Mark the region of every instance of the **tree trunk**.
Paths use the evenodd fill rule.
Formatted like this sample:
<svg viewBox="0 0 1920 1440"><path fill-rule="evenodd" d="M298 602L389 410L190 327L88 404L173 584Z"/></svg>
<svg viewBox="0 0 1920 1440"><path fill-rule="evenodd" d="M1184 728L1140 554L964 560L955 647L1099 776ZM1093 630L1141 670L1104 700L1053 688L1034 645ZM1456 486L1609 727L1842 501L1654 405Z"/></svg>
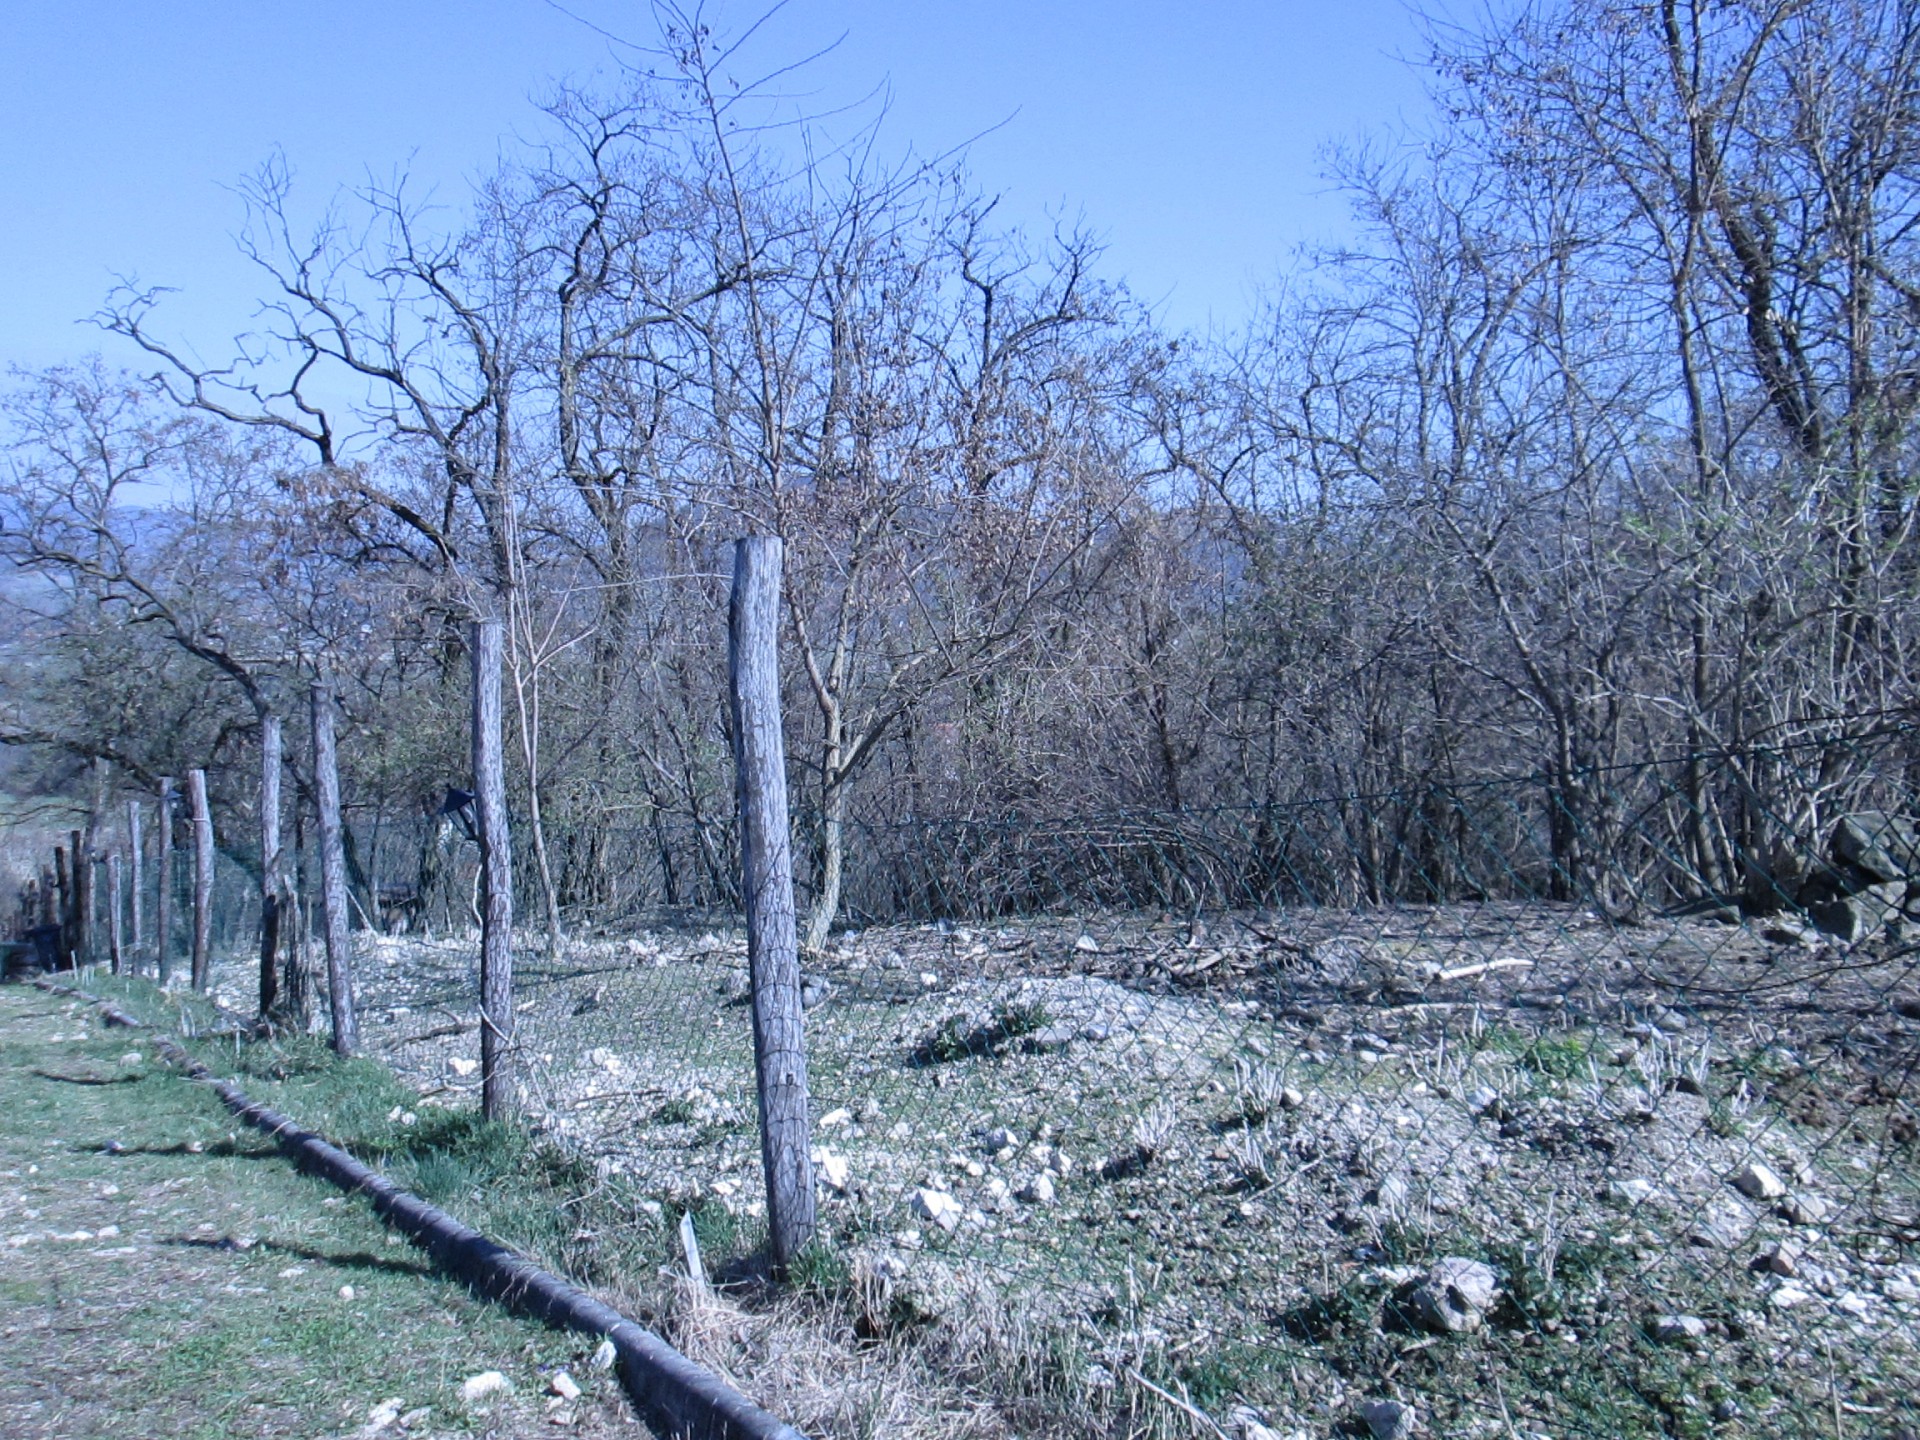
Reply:
<svg viewBox="0 0 1920 1440"><path fill-rule="evenodd" d="M259 813L261 832L261 860L260 877L261 923L259 962L259 1014L263 1019L274 1013L279 1001L278 958L281 922L280 843L280 773L282 762L282 725L277 716L262 716L261 763Z"/></svg>
<svg viewBox="0 0 1920 1440"><path fill-rule="evenodd" d="M170 978L171 966L170 938L172 925L173 893L173 810L174 782L172 777L161 777L159 784L159 820L157 850L158 883L156 905L156 931L155 942L157 978L163 987Z"/></svg>
<svg viewBox="0 0 1920 1440"><path fill-rule="evenodd" d="M144 935L142 906L143 856L141 806L137 796L127 799L128 857L129 865L128 884L130 895L130 934L131 946L129 968L137 972L144 952Z"/></svg>
<svg viewBox="0 0 1920 1440"><path fill-rule="evenodd" d="M333 697L326 684L314 684L310 692L311 723L321 866L323 921L332 1027L332 1048L340 1055L352 1055L357 1049L357 1023L353 992L345 858L343 847Z"/></svg>
<svg viewBox="0 0 1920 1440"><path fill-rule="evenodd" d="M824 949L840 905L844 880L845 820L849 790L844 775L836 775L824 798L819 845L820 872L818 886L809 916L805 944L808 952L816 954Z"/></svg>
<svg viewBox="0 0 1920 1440"><path fill-rule="evenodd" d="M117 851L108 856L108 922L109 954L111 973L118 976L123 970L122 889L122 874L121 857Z"/></svg>
<svg viewBox="0 0 1920 1440"><path fill-rule="evenodd" d="M191 959L191 983L195 991L204 993L209 985L212 912L212 893L215 861L213 832L205 771L197 768L189 772L189 789L193 823L194 850L193 921Z"/></svg>
<svg viewBox="0 0 1920 1440"><path fill-rule="evenodd" d="M474 625L472 656L472 756L481 860L482 919L481 992L482 1109L485 1119L505 1118L511 1099L512 1046L515 1020L512 997L512 894L511 853L506 810L501 701L503 626L498 619L485 619Z"/></svg>
<svg viewBox="0 0 1920 1440"><path fill-rule="evenodd" d="M729 669L741 834L742 890L747 920L755 1051L772 1261L781 1274L814 1234L815 1199L809 1147L808 1090L779 689L777 639L782 543L775 537L755 537L737 541L729 620L730 642Z"/></svg>

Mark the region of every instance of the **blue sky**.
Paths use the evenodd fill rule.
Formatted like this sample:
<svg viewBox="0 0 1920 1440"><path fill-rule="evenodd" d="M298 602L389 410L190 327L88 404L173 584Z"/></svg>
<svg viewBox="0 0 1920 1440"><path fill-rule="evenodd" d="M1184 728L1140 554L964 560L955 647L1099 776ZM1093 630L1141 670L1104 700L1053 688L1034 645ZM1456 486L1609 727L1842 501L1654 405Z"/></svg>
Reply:
<svg viewBox="0 0 1920 1440"><path fill-rule="evenodd" d="M0 0L0 126L7 223L0 230L0 365L44 365L115 344L84 324L120 275L174 288L164 329L212 355L245 325L258 280L231 246L241 213L230 187L278 149L289 159L303 201L317 209L333 192L403 168L453 201L517 134L536 132L532 103L558 78L613 77L619 49L545 0L173 0ZM825 110L885 87L892 99L884 130L893 147L937 154L989 130L968 151L976 184L1003 197L1000 214L1033 229L1079 219L1107 241L1106 274L1124 279L1173 326L1233 325L1303 243L1342 236L1346 209L1319 174L1324 145L1422 120L1419 29L1401 0L1199 0L1184 5L1133 0L791 0L755 37L742 74L841 42L803 75L808 105ZM628 0L565 0L568 9L617 34L651 38L651 10ZM718 27L739 29L764 7L729 2L708 10Z"/></svg>

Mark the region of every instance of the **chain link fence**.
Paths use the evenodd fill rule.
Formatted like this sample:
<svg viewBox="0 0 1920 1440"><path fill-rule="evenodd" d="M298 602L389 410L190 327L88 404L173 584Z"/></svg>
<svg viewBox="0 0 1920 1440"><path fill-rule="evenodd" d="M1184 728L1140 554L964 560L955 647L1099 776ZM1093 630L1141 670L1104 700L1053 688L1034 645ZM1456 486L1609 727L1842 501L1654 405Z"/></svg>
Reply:
<svg viewBox="0 0 1920 1440"><path fill-rule="evenodd" d="M1903 1435L1920 1427L1911 1376L1920 1372L1920 1035L1915 730L1892 725L1802 745L1229 809L851 823L843 927L804 966L822 1255L871 1337L926 1336L1001 1386L1079 1415L1090 1433L1308 1434L1594 1435ZM744 936L734 913L729 830L662 824L547 839L563 888L570 863L604 877L562 944L544 943L538 875L519 831L518 1045L527 1117L663 1235L688 1212L718 1277L751 1251L763 1216ZM367 1043L437 1104L464 1105L478 1087L472 844L455 816L359 834L359 983ZM255 907L243 869L227 867L215 934L232 1003L248 1005Z"/></svg>

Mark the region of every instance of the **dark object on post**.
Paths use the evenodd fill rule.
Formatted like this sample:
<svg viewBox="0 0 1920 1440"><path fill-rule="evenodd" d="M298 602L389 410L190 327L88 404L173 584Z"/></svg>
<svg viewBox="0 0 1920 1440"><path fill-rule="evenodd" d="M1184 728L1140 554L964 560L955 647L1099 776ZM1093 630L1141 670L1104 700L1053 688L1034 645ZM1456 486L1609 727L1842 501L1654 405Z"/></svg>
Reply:
<svg viewBox="0 0 1920 1440"><path fill-rule="evenodd" d="M281 891L280 874L280 771L282 760L282 727L277 715L262 716L261 763L259 814L261 829L261 869L260 876L261 916L258 1011L263 1019L273 1014L278 1004L278 963Z"/></svg>
<svg viewBox="0 0 1920 1440"><path fill-rule="evenodd" d="M155 942L157 977L163 987L169 979L171 971L170 941L172 921L173 887L173 835L174 783L172 777L162 777L159 782L158 881Z"/></svg>
<svg viewBox="0 0 1920 1440"><path fill-rule="evenodd" d="M320 854L323 921L332 1026L332 1048L341 1055L351 1055L357 1050L357 1023L353 993L345 858L341 830L340 799L332 692L325 684L314 684L310 692L311 722Z"/></svg>
<svg viewBox="0 0 1920 1440"><path fill-rule="evenodd" d="M809 1147L808 1091L779 690L777 644L782 543L773 536L738 540L729 615L729 672L741 842L743 894L746 909L756 1065L772 1261L781 1274L811 1238L815 1227L815 1197Z"/></svg>
<svg viewBox="0 0 1920 1440"><path fill-rule="evenodd" d="M205 770L197 768L189 772L189 790L193 827L194 850L193 919L191 961L191 983L195 992L205 992L209 984L214 857L214 840Z"/></svg>
<svg viewBox="0 0 1920 1440"><path fill-rule="evenodd" d="M501 716L501 687L504 629L499 619L483 619L474 626L472 656L472 755L475 778L475 810L481 857L481 1019L482 1113L487 1119L503 1118L509 1105L514 1024L511 933L512 913L511 851L507 822Z"/></svg>

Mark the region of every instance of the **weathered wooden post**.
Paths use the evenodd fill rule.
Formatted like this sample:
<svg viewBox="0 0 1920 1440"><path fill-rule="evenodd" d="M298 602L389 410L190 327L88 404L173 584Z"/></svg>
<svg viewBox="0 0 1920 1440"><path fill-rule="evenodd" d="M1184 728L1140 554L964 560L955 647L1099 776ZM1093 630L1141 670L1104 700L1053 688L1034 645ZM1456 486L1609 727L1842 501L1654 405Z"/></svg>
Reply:
<svg viewBox="0 0 1920 1440"><path fill-rule="evenodd" d="M482 1112L487 1119L502 1118L511 1102L512 1045L515 1025L513 1001L511 928L512 918L511 852L506 810L501 699L504 628L499 618L477 621L472 636L472 747L476 815L481 857L481 1020Z"/></svg>
<svg viewBox="0 0 1920 1440"><path fill-rule="evenodd" d="M144 940L142 900L142 880L143 858L141 804L136 796L127 799L128 861L128 885L130 897L130 940L129 969L137 971L144 953Z"/></svg>
<svg viewBox="0 0 1920 1440"><path fill-rule="evenodd" d="M116 851L110 853L107 860L108 872L108 928L110 968L114 976L123 973L122 886L121 855Z"/></svg>
<svg viewBox="0 0 1920 1440"><path fill-rule="evenodd" d="M777 1272L783 1272L810 1239L815 1225L815 1198L809 1144L808 1093L778 671L778 629L782 543L777 537L752 537L737 541L729 617L729 671L756 1065L772 1260Z"/></svg>
<svg viewBox="0 0 1920 1440"><path fill-rule="evenodd" d="M174 782L172 777L161 777L159 784L159 821L157 847L158 883L156 909L156 964L158 981L163 986L169 981L171 972L171 942L174 876L173 837Z"/></svg>
<svg viewBox="0 0 1920 1440"><path fill-rule="evenodd" d="M75 969L91 962L92 866L82 832L76 829L70 832L69 858L72 872L71 950Z"/></svg>
<svg viewBox="0 0 1920 1440"><path fill-rule="evenodd" d="M259 1015L264 1018L272 1014L278 1003L278 956L281 920L280 833L280 772L282 761L282 727L278 716L266 715L262 719L259 815L261 830L261 860L260 883L261 917L259 988Z"/></svg>
<svg viewBox="0 0 1920 1440"><path fill-rule="evenodd" d="M59 937L57 947L59 968L72 968L75 963L73 953L72 887L70 881L67 848L56 845L54 849L54 872L57 889L57 909L53 923L59 926Z"/></svg>
<svg viewBox="0 0 1920 1440"><path fill-rule="evenodd" d="M212 912L212 894L215 859L213 831L205 770L197 767L189 772L189 792L193 830L193 905L191 951L191 983L195 991L204 992L209 985Z"/></svg>
<svg viewBox="0 0 1920 1440"><path fill-rule="evenodd" d="M317 682L310 690L312 742L321 867L323 919L332 1026L332 1048L340 1055L351 1055L357 1050L357 1021L353 997L346 871L343 845L333 699L329 686Z"/></svg>

